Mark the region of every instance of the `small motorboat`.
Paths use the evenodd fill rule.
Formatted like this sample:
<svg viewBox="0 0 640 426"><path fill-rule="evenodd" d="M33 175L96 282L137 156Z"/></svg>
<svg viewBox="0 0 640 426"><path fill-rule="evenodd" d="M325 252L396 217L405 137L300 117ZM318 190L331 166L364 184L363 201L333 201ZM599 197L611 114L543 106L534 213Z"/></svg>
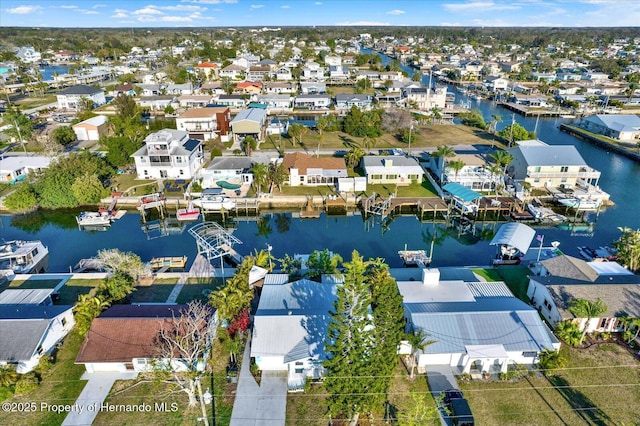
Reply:
<svg viewBox="0 0 640 426"><path fill-rule="evenodd" d="M112 216L107 212L93 212L83 211L75 218L79 226L108 226L111 224Z"/></svg>
<svg viewBox="0 0 640 426"><path fill-rule="evenodd" d="M602 204L601 200L590 199L572 198L562 198L557 201L565 206L579 210L597 210Z"/></svg>
<svg viewBox="0 0 640 426"><path fill-rule="evenodd" d="M191 200L186 208L182 208L177 210L176 217L178 221L193 221L198 219L200 215L200 208L194 207Z"/></svg>

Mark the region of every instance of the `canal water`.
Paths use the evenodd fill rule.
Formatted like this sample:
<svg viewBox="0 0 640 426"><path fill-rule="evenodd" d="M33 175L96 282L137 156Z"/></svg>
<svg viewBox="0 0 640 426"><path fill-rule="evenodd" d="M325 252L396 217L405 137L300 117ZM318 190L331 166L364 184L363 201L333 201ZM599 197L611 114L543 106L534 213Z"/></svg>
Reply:
<svg viewBox="0 0 640 426"><path fill-rule="evenodd" d="M305 253L326 248L349 259L352 250L358 250L364 257L383 257L392 266L402 266L396 251L406 248L429 250L433 241L433 266L486 265L496 250L488 244L500 224L492 222L478 223L475 236L465 235L459 236L455 229L446 229L444 225L420 221L414 216L398 216L388 223L366 221L360 216L332 216L324 214L318 219L299 219L288 213L273 214L269 213L260 217L237 221L229 226L243 243L235 248L243 255L272 246L274 257L281 258L286 254ZM50 248L50 272L66 272L81 259L94 256L99 249L114 248L137 253L145 262L153 257L186 255L192 261L197 252L195 241L188 231L193 224L185 225L181 228L168 229L164 236L157 230L145 232L137 212L130 212L114 223L108 231L91 233L77 229L73 212L40 213L26 216L0 216L0 240L41 240ZM588 217L591 225L571 228L563 227L536 227L538 233L544 236L545 245L558 240L561 250L570 255L578 256L577 247L586 245L594 247L609 244L620 236L619 227L640 228L640 164L561 132L557 128L566 119L540 118L536 130L539 138L550 144L574 144L590 166L601 171L600 186L611 195L615 205ZM493 114L502 115L498 130L511 123L512 113L487 101L473 101L458 94L459 100L472 102L471 106L480 110L488 122ZM536 128L536 120L516 115L512 118L529 130Z"/></svg>
<svg viewBox="0 0 640 426"><path fill-rule="evenodd" d="M39 71L43 77L43 81L48 81L54 79L54 74L59 75L67 74L69 71L69 67L65 65L52 65L48 66L44 66L39 69Z"/></svg>

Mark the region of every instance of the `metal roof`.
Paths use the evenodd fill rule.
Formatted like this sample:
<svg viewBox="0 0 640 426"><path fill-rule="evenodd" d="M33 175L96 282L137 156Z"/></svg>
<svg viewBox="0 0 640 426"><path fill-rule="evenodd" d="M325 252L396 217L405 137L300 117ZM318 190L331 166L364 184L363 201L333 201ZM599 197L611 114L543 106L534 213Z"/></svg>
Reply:
<svg viewBox="0 0 640 426"><path fill-rule="evenodd" d="M519 152L528 167L537 166L588 166L574 145L548 145L544 146L520 145L509 150L510 154Z"/></svg>
<svg viewBox="0 0 640 426"><path fill-rule="evenodd" d="M267 111L263 109L251 108L244 110L240 111L232 121L231 124L244 120L252 121L258 123L262 123L267 115Z"/></svg>
<svg viewBox="0 0 640 426"><path fill-rule="evenodd" d="M490 245L506 245L514 247L524 254L528 251L536 231L525 224L512 222L501 226L496 234L490 243Z"/></svg>
<svg viewBox="0 0 640 426"><path fill-rule="evenodd" d="M458 183L448 183L442 187L443 190L448 192L455 197L467 202L482 198L482 195Z"/></svg>
<svg viewBox="0 0 640 426"><path fill-rule="evenodd" d="M4 305L7 304L32 304L39 305L49 298L49 296L53 293L54 289L51 288L47 289L8 289L0 293L0 304Z"/></svg>

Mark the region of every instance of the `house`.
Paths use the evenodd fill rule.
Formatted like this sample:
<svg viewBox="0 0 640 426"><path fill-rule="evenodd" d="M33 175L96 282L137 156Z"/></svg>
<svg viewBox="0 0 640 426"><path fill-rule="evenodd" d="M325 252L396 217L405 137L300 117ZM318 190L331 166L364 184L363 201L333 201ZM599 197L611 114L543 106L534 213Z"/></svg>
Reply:
<svg viewBox="0 0 640 426"><path fill-rule="evenodd" d="M108 120L106 116L99 115L83 121L72 126L78 140L85 141L98 141L100 137L107 134L108 130Z"/></svg>
<svg viewBox="0 0 640 426"><path fill-rule="evenodd" d="M335 157L315 157L301 152L297 152L284 155L283 164L289 175L289 186L313 186L336 185L339 178L343 178L347 177L347 167L344 159Z"/></svg>
<svg viewBox="0 0 640 426"><path fill-rule="evenodd" d="M115 305L106 310L98 317L94 319L76 358L75 363L84 365L88 373L101 372L125 372L129 371L142 372L152 371L155 361L167 361L158 358L157 340L162 330L171 328L175 319L179 318L187 310L187 305L181 305L151 304L152 305ZM217 312L212 312L211 319L201 332L208 334L208 338L212 340L215 336L217 321ZM179 358L169 359L171 367L177 371L186 371L186 366ZM203 371L206 366L204 362L197 366L199 371ZM207 359L207 354L202 354L203 359Z"/></svg>
<svg viewBox="0 0 640 426"><path fill-rule="evenodd" d="M30 372L37 366L42 356L50 353L55 347L71 330L75 323L73 313L73 305L61 305L49 306L30 304L14 304L12 305L3 305L0 311L0 365L14 365L18 373L23 374Z"/></svg>
<svg viewBox="0 0 640 426"><path fill-rule="evenodd" d="M29 46L23 46L18 49L15 53L16 58L25 63L36 63L40 62L42 57L40 52L33 47Z"/></svg>
<svg viewBox="0 0 640 426"><path fill-rule="evenodd" d="M200 171L198 176L202 179L201 186L204 188L210 188L215 186L217 181L224 180L230 183L241 184L251 184L253 181L253 174L250 170L254 164L254 160L248 157L227 157L226 156L213 158L207 168Z"/></svg>
<svg viewBox="0 0 640 426"><path fill-rule="evenodd" d="M116 97L121 94L132 96L136 96L137 95L135 91L134 85L132 83L128 83L116 87L113 91L113 95Z"/></svg>
<svg viewBox="0 0 640 426"><path fill-rule="evenodd" d="M366 110L371 109L372 105L372 96L368 95L348 94L339 94L335 96L335 108L341 110L347 110L354 106L362 110Z"/></svg>
<svg viewBox="0 0 640 426"><path fill-rule="evenodd" d="M471 270L458 268L434 269L401 268L391 270L391 275L396 278L399 291L402 297L408 329L422 330L433 343L418 351L417 370L424 373L429 366L448 366L459 373L467 373L473 376L488 373L504 373L512 364L533 365L538 361L539 354L546 349L559 350L560 344L533 307L514 297L504 282L480 282Z"/></svg>
<svg viewBox="0 0 640 426"><path fill-rule="evenodd" d="M497 76L489 76L484 80L484 84L487 89L488 90L493 92L507 90L508 88L509 80L505 78Z"/></svg>
<svg viewBox="0 0 640 426"><path fill-rule="evenodd" d="M300 89L302 94L322 94L326 93L326 83L318 82L300 82Z"/></svg>
<svg viewBox="0 0 640 426"><path fill-rule="evenodd" d="M433 108L444 109L446 102L446 87L437 87L429 89L428 87L411 88L409 87L405 89L405 95L407 103L420 110L431 111Z"/></svg>
<svg viewBox="0 0 640 426"><path fill-rule="evenodd" d="M422 168L414 158L402 156L378 156L368 155L361 158L361 167L364 171L368 184L380 184L405 185L422 182L424 173Z"/></svg>
<svg viewBox="0 0 640 426"><path fill-rule="evenodd" d="M326 55L328 56L325 56L324 61L326 66L341 66L342 64L342 58L339 56Z"/></svg>
<svg viewBox="0 0 640 426"><path fill-rule="evenodd" d="M275 76L276 80L283 81L288 81L293 80L293 76L292 72L290 68L285 66L284 66L277 68Z"/></svg>
<svg viewBox="0 0 640 426"><path fill-rule="evenodd" d="M557 187L561 185L571 188L575 186L584 187L597 186L600 176L600 172L588 166L574 145L549 145L539 140L530 140L528 141L519 141L517 146L507 150L513 156L513 162L507 167L507 172L514 180L528 182L534 188Z"/></svg>
<svg viewBox="0 0 640 426"><path fill-rule="evenodd" d="M67 109L79 111L85 108L88 104L92 102L94 106L99 106L105 104L106 101L103 89L93 87L84 85L75 85L62 90L57 96L57 104L59 109Z"/></svg>
<svg viewBox="0 0 640 426"><path fill-rule="evenodd" d="M193 94L193 87L192 83L185 83L181 84L168 84L164 90L165 94L172 95L189 95Z"/></svg>
<svg viewBox="0 0 640 426"><path fill-rule="evenodd" d="M209 107L205 108L193 108L186 111L176 118L176 129L188 132L189 138L204 141L220 137L222 142L228 142L230 138L230 123L231 119L229 107Z"/></svg>
<svg viewBox="0 0 640 426"><path fill-rule="evenodd" d="M331 105L331 99L330 95L324 94L308 94L306 95L302 94L294 97L294 108L303 108L313 110L329 109Z"/></svg>
<svg viewBox="0 0 640 426"><path fill-rule="evenodd" d="M4 157L0 156L0 183L6 183L13 184L26 178L29 173L41 171L50 166L51 158L44 156L8 156Z"/></svg>
<svg viewBox="0 0 640 426"><path fill-rule="evenodd" d="M255 314L250 356L254 358L259 369L263 371L286 371L289 390L302 388L307 378L318 379L325 373L322 363L326 357L324 341L330 320L330 316L336 296L337 283L333 282L316 282L306 279L290 282L287 274L270 274L265 277L259 304Z"/></svg>
<svg viewBox="0 0 640 426"><path fill-rule="evenodd" d="M267 94L280 94L287 93L292 94L297 91L295 83L291 82L264 82L264 92Z"/></svg>
<svg viewBox="0 0 640 426"><path fill-rule="evenodd" d="M213 98L211 95L182 95L177 98L179 103L180 107L190 109L188 108L192 108L205 107L212 102Z"/></svg>
<svg viewBox="0 0 640 426"><path fill-rule="evenodd" d="M513 62L503 62L499 64L502 71L503 71L507 73L516 73L520 71L521 63L516 61L511 61Z"/></svg>
<svg viewBox="0 0 640 426"><path fill-rule="evenodd" d="M349 68L346 66L337 66L333 65L329 67L329 75L331 79L336 80L344 80L348 78L350 74Z"/></svg>
<svg viewBox="0 0 640 426"><path fill-rule="evenodd" d="M161 111L165 110L169 106L179 106L178 100L174 96L168 95L160 95L156 96L141 96L137 101L140 107L153 111Z"/></svg>
<svg viewBox="0 0 640 426"><path fill-rule="evenodd" d="M224 106L228 106L231 108L238 109L246 107L248 101L241 95L219 95L216 104Z"/></svg>
<svg viewBox="0 0 640 426"><path fill-rule="evenodd" d="M218 72L219 68L220 68L218 64L210 62L202 62L195 67L196 71L201 73L205 75L206 79L210 79L214 80L218 78Z"/></svg>
<svg viewBox="0 0 640 426"><path fill-rule="evenodd" d="M632 114L599 114L594 116L583 117L580 122L580 126L592 132L605 136L627 142L632 142L640 140L640 117Z"/></svg>
<svg viewBox="0 0 640 426"><path fill-rule="evenodd" d="M272 71L270 67L266 65L264 66L257 65L253 66L250 66L248 72L247 76L247 80L254 81L262 81L271 76Z"/></svg>
<svg viewBox="0 0 640 426"><path fill-rule="evenodd" d="M182 45L178 46L172 46L171 49L172 56L180 56L184 55L187 51L188 50L187 46L183 46Z"/></svg>
<svg viewBox="0 0 640 426"><path fill-rule="evenodd" d="M259 95L262 91L262 83L255 81L244 81L246 82L241 82L237 84L235 90L234 88L234 93L237 93L249 95Z"/></svg>
<svg viewBox="0 0 640 426"><path fill-rule="evenodd" d="M286 111L291 110L292 106L292 97L288 94L271 94L267 95L262 95L258 97L258 102L267 105L268 110L273 110Z"/></svg>
<svg viewBox="0 0 640 426"><path fill-rule="evenodd" d="M8 307L4 305L37 305L48 306L53 305L52 295L56 289L51 288L39 289L30 289L8 288L0 293L0 306L3 310Z"/></svg>
<svg viewBox="0 0 640 426"><path fill-rule="evenodd" d="M640 307L637 302L640 298L640 277L632 273L615 262L589 262L567 255L563 255L541 261L537 275L530 275L527 294L533 306L537 307L541 315L554 327L560 322L567 320L577 323L582 330L586 325L587 319L576 317L569 309L571 301L577 299L585 299L592 301L600 298L607 307L607 311L590 321L587 331L612 332L621 331L622 325L618 317L625 316L640 319Z"/></svg>
<svg viewBox="0 0 640 426"><path fill-rule="evenodd" d="M165 93L164 92L163 88L160 84L154 83L150 83L146 84L141 84L137 86L141 89L141 96L157 96Z"/></svg>
<svg viewBox="0 0 640 426"><path fill-rule="evenodd" d="M238 66L240 65L230 64L219 71L220 78L241 79L245 75L246 71L246 67Z"/></svg>
<svg viewBox="0 0 640 426"><path fill-rule="evenodd" d="M264 141L265 133L267 112L266 109L254 108L248 108L250 109L240 111L231 121L231 125L234 141L242 141L245 137L250 136L254 137L257 142Z"/></svg>
<svg viewBox="0 0 640 426"><path fill-rule="evenodd" d="M134 158L138 179L191 179L204 161L202 142L198 140L189 138L187 131L164 129L149 135L145 138L145 145L130 156Z"/></svg>
<svg viewBox="0 0 640 426"><path fill-rule="evenodd" d="M307 80L319 80L323 81L325 77L324 76L325 69L315 62L310 61L305 64L302 70L301 78Z"/></svg>
<svg viewBox="0 0 640 426"><path fill-rule="evenodd" d="M476 154L456 154L454 157L447 160L447 165L443 175L443 182L448 183L450 182L457 183L475 191L492 191L501 180L501 175L494 174L489 171L489 165L483 156ZM441 176L441 168L442 162L440 159L432 158L434 165L429 164L436 176ZM461 161L465 165L459 170L455 170L450 166L453 161Z"/></svg>

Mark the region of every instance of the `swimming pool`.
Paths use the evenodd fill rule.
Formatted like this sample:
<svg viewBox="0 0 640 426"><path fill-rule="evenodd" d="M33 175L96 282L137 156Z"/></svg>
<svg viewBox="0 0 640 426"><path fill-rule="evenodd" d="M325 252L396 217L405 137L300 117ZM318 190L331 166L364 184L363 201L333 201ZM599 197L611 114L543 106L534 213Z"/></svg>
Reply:
<svg viewBox="0 0 640 426"><path fill-rule="evenodd" d="M222 180L216 182L216 185L224 189L235 190L235 189L239 189L242 186L239 184L233 184L226 181L222 181Z"/></svg>

